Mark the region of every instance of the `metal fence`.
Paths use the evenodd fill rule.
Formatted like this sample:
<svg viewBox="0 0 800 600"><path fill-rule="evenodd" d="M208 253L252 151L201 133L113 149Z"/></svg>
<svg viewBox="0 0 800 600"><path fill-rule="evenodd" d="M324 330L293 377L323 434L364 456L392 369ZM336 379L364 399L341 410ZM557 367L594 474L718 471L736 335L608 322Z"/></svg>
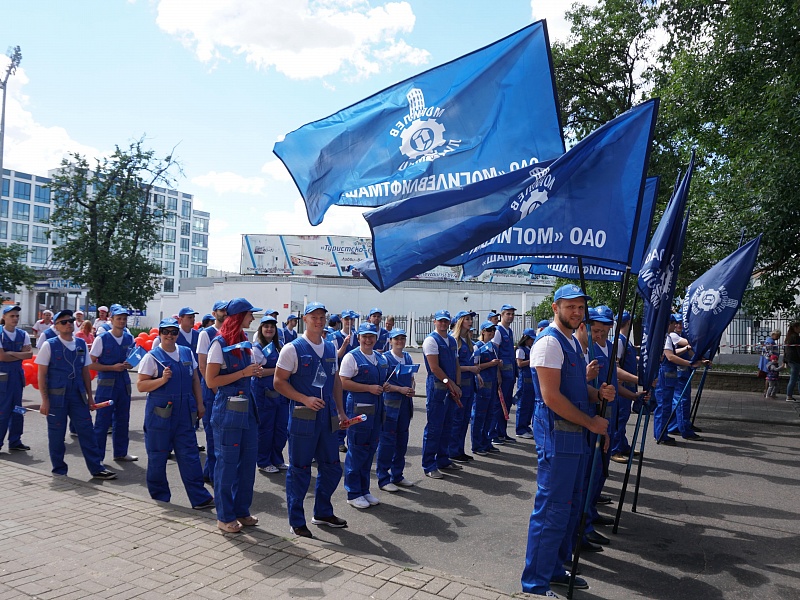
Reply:
<svg viewBox="0 0 800 600"><path fill-rule="evenodd" d="M788 329L788 325L795 320L776 317L765 318L755 317L739 314L734 319L727 328L727 341L723 340L721 348L722 353L743 354L760 354L763 343L772 330L777 330L781 332L779 343L784 343Z"/></svg>
<svg viewBox="0 0 800 600"><path fill-rule="evenodd" d="M414 324L415 342L417 346L421 346L424 340L430 333L434 331L434 315L414 318ZM524 329L530 327L535 327L536 323L533 323L533 317L529 315L524 315L518 314L515 318L511 326L515 340L519 340ZM474 318L473 325L475 330L473 333L475 339L479 339L479 330L480 326L486 319L488 312L483 314L479 314ZM402 318L397 317L395 327L409 329L404 325L399 325L400 321L407 325L407 318Z"/></svg>

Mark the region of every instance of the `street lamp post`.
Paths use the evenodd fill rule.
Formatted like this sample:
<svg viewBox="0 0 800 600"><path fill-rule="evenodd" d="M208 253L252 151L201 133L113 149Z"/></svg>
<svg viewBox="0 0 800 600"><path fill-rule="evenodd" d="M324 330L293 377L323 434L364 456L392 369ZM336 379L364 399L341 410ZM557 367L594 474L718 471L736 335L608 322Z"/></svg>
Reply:
<svg viewBox="0 0 800 600"><path fill-rule="evenodd" d="M6 98L7 83L11 75L15 73L20 63L22 58L20 46L17 46L9 50L8 54L10 61L3 79L0 83L0 89L2 89L2 111L0 114L0 178L2 177L3 169L4 138L5 134L5 120ZM9 189L9 194L12 192Z"/></svg>

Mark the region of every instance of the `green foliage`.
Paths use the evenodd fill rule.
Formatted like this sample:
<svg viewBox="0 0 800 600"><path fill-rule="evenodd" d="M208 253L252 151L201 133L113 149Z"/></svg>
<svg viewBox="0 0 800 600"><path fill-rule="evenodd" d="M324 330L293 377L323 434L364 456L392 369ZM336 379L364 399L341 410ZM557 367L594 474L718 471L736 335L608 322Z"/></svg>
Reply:
<svg viewBox="0 0 800 600"><path fill-rule="evenodd" d="M0 291L8 293L15 293L21 288L27 288L32 287L35 281L35 273L31 268L24 264L29 249L19 244L11 244L10 246L0 246Z"/></svg>
<svg viewBox="0 0 800 600"><path fill-rule="evenodd" d="M161 266L148 257L148 252L160 242L161 227L167 214L163 206L153 206L148 202L155 186L173 187L172 171L180 171L180 167L171 155L160 160L153 151L142 149L143 140L138 140L122 151L118 146L110 157L95 161L95 166L90 168L88 160L79 154L73 154L62 162L62 167L49 186L53 190L56 206L50 219L51 233L63 240L54 250L53 260L61 269L64 276L89 287L89 298L98 305L118 302L127 306L141 307L158 292L161 281Z"/></svg>

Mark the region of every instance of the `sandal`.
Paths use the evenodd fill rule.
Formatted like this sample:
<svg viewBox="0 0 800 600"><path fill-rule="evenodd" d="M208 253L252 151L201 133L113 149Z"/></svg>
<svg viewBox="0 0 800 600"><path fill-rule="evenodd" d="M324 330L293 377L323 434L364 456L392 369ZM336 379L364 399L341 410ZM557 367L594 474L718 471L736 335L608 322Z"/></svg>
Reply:
<svg viewBox="0 0 800 600"><path fill-rule="evenodd" d="M220 530L225 533L236 533L240 532L242 526L240 522L236 520L226 523L218 520L217 525Z"/></svg>
<svg viewBox="0 0 800 600"><path fill-rule="evenodd" d="M259 520L256 516L247 516L245 517L238 517L237 519L239 523L243 526L254 526L258 524Z"/></svg>

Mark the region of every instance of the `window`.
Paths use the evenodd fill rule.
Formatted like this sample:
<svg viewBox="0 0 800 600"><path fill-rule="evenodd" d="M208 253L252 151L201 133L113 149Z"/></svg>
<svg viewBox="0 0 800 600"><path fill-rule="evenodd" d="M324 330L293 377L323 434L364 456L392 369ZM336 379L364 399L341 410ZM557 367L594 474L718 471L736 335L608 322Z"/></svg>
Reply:
<svg viewBox="0 0 800 600"><path fill-rule="evenodd" d="M191 265L191 273L192 277L198 277L198 278L207 276L207 267L204 265Z"/></svg>
<svg viewBox="0 0 800 600"><path fill-rule="evenodd" d="M174 259L175 257L175 246L171 245L165 245L164 248L164 257L168 259Z"/></svg>
<svg viewBox="0 0 800 600"><path fill-rule="evenodd" d="M54 195L54 201L57 206L64 206L69 198L69 195L63 191L57 190Z"/></svg>
<svg viewBox="0 0 800 600"><path fill-rule="evenodd" d="M55 231L53 230L50 234L50 238L49 238L52 243L57 246L62 244L65 240L62 236Z"/></svg>
<svg viewBox="0 0 800 600"><path fill-rule="evenodd" d="M203 263L207 263L207 250L192 249L192 262Z"/></svg>
<svg viewBox="0 0 800 600"><path fill-rule="evenodd" d="M18 181L14 181L14 198L26 200L30 200L31 194L31 184Z"/></svg>
<svg viewBox="0 0 800 600"><path fill-rule="evenodd" d="M175 243L176 241L176 229L166 228L164 232L163 240L166 242Z"/></svg>
<svg viewBox="0 0 800 600"><path fill-rule="evenodd" d="M190 236L191 230L190 232L191 224L189 221L182 221L181 224L181 235L184 236Z"/></svg>
<svg viewBox="0 0 800 600"><path fill-rule="evenodd" d="M30 219L30 204L15 201L13 204L13 211L12 215L14 219L22 220L26 221Z"/></svg>
<svg viewBox="0 0 800 600"><path fill-rule="evenodd" d="M188 270L189 264L189 255L187 254L180 254L180 267L183 268L187 268Z"/></svg>
<svg viewBox="0 0 800 600"><path fill-rule="evenodd" d="M49 220L50 214L50 208L48 207L34 205L34 222L45 223Z"/></svg>
<svg viewBox="0 0 800 600"><path fill-rule="evenodd" d="M179 277L182 279L184 279L188 278L188 270L180 270L179 273Z"/></svg>
<svg viewBox="0 0 800 600"><path fill-rule="evenodd" d="M192 205L191 201L182 200L181 209L181 216L186 219L191 219Z"/></svg>
<svg viewBox="0 0 800 600"><path fill-rule="evenodd" d="M170 261L165 261L163 264L163 269L162 271L164 275L170 277L174 276L175 267L175 263Z"/></svg>
<svg viewBox="0 0 800 600"><path fill-rule="evenodd" d="M163 254L163 247L160 245L158 245L153 248L152 253L153 258L162 258Z"/></svg>
<svg viewBox="0 0 800 600"><path fill-rule="evenodd" d="M182 252L189 252L189 240L188 236L187 238L182 237L180 241L180 247Z"/></svg>
<svg viewBox="0 0 800 600"><path fill-rule="evenodd" d="M178 199L174 197L168 197L167 200L167 209L170 211L177 212Z"/></svg>
<svg viewBox="0 0 800 600"><path fill-rule="evenodd" d="M7 237L7 229L8 223L5 221L0 221L0 239L6 239Z"/></svg>
<svg viewBox="0 0 800 600"><path fill-rule="evenodd" d="M172 279L167 279L164 281L163 290L165 292L174 292L174 280Z"/></svg>
<svg viewBox="0 0 800 600"><path fill-rule="evenodd" d="M51 197L51 189L43 186L36 185L35 190L35 202L40 203L49 204Z"/></svg>
<svg viewBox="0 0 800 600"><path fill-rule="evenodd" d="M177 224L177 215L173 213L168 213L165 217L165 224L169 226L175 227Z"/></svg>
<svg viewBox="0 0 800 600"><path fill-rule="evenodd" d="M193 233L192 238L192 245L196 247L207 248L208 244L208 236L204 234Z"/></svg>
<svg viewBox="0 0 800 600"><path fill-rule="evenodd" d="M9 196L10 184L10 180L3 177L2 182L2 196L7 197Z"/></svg>
<svg viewBox="0 0 800 600"><path fill-rule="evenodd" d="M205 233L208 233L209 221L206 219L195 218L193 222L193 227L194 231Z"/></svg>
<svg viewBox="0 0 800 600"><path fill-rule="evenodd" d="M8 218L9 208L9 201L7 200L4 200L0 201L0 217L7 218Z"/></svg>
<svg viewBox="0 0 800 600"><path fill-rule="evenodd" d="M43 265L47 263L48 255L48 248L40 246L33 246L32 251L33 249L32 255L30 261L33 264Z"/></svg>
<svg viewBox="0 0 800 600"><path fill-rule="evenodd" d="M28 224L16 223L12 223L12 232L11 237L12 241L20 241L27 242L29 235L29 228Z"/></svg>
<svg viewBox="0 0 800 600"><path fill-rule="evenodd" d="M34 225L32 228L32 242L39 244L48 244L48 239L47 234L48 228L46 227Z"/></svg>

